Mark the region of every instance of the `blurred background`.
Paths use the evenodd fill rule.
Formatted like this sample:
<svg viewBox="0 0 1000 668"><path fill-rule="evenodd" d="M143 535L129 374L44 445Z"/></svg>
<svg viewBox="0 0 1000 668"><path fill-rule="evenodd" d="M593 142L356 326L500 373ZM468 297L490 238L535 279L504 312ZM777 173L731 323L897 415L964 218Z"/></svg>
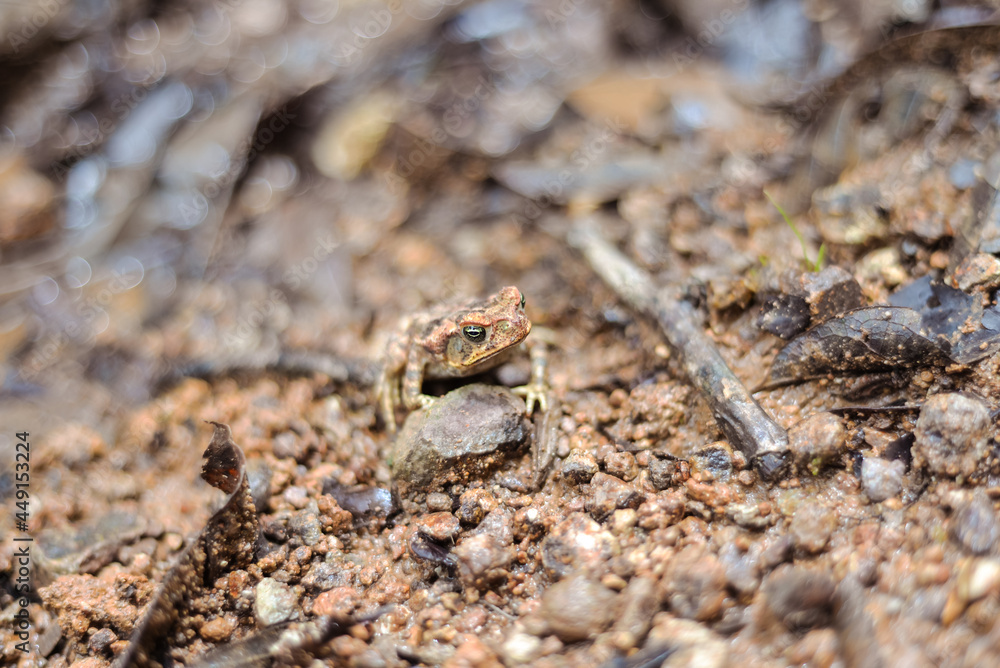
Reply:
<svg viewBox="0 0 1000 668"><path fill-rule="evenodd" d="M0 4L0 398L4 416L43 425L73 417L109 432L121 407L148 399L164 378L185 365L267 364L288 347L321 350L352 358L377 358L384 331L403 313L451 296L478 294L512 281L544 308L530 313L543 323L582 305L572 294L573 270L564 269L563 220L609 207L625 222L612 233L648 269L667 279L731 280L765 256L797 256L799 245L759 194L771 182L790 212L808 210L814 189L834 182L844 168L914 134L946 125L970 99L995 100L997 67L989 59L990 38L966 35L943 47L949 57L900 72L896 65L915 60L912 35L954 26L992 24L993 2L733 0L372 1L278 0L174 1L41 0ZM808 241L850 241L833 233L820 237L806 224ZM974 158L954 178L974 179ZM983 61L955 73L963 58Z"/></svg>

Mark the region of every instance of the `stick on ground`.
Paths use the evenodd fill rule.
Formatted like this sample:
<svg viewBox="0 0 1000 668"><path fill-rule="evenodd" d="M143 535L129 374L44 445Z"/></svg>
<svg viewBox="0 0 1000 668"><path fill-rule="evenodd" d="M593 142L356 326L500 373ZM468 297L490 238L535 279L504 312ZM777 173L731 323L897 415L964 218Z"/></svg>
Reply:
<svg viewBox="0 0 1000 668"><path fill-rule="evenodd" d="M706 399L724 436L751 461L763 479L773 479L781 474L787 461L788 439L786 431L769 417L721 357L714 344L696 324L700 319L691 303L676 299L663 290L657 289L650 277L603 237L597 224L589 218L576 222L569 235L569 243L584 255L596 273L632 307L655 318L660 325L669 343L677 352L689 379Z"/></svg>

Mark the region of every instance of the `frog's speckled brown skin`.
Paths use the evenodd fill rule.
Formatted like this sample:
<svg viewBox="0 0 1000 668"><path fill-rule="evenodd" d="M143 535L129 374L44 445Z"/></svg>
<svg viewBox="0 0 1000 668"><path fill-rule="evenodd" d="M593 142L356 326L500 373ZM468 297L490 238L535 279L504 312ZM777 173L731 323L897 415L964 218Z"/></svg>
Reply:
<svg viewBox="0 0 1000 668"><path fill-rule="evenodd" d="M421 393L423 379L428 378L464 377L490 369L505 361L530 332L531 324L524 312L525 299L516 287L508 286L489 298L458 305L445 305L414 316L405 321L396 335L390 340L385 353L378 390L383 417L390 431L395 429L395 409L401 403L408 411L431 404L435 398Z"/></svg>

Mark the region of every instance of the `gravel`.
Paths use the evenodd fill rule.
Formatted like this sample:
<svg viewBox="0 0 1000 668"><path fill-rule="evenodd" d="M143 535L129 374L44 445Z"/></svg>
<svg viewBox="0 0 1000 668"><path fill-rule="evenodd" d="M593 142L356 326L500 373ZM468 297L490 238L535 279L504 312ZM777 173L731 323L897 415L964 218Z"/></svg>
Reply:
<svg viewBox="0 0 1000 668"><path fill-rule="evenodd" d="M628 508L638 508L645 498L644 494L633 486L614 476L599 472L590 480L589 493L585 498L585 508L597 521L602 521L617 509Z"/></svg>
<svg viewBox="0 0 1000 668"><path fill-rule="evenodd" d="M726 578L725 569L714 554L708 552L701 546L692 545L685 548L676 554L668 566L667 576L660 583L660 596L675 614L681 617L703 621L715 619L722 613L722 606L726 596Z"/></svg>
<svg viewBox="0 0 1000 668"><path fill-rule="evenodd" d="M454 549L453 553L458 562L458 575L464 586L471 589L487 589L496 584L505 581L507 576L506 568L513 558L512 552L495 536L486 533L471 536L463 541Z"/></svg>
<svg viewBox="0 0 1000 668"><path fill-rule="evenodd" d="M449 541L453 539L458 535L460 528L460 524L458 518L451 513L445 512L438 512L422 516L416 522L417 529L433 540L441 542Z"/></svg>
<svg viewBox="0 0 1000 668"><path fill-rule="evenodd" d="M656 583L653 578L639 576L631 579L625 589L621 592L618 613L612 629L613 642L618 649L626 651L640 645L649 631L654 614L659 610L659 600L656 589Z"/></svg>
<svg viewBox="0 0 1000 668"><path fill-rule="evenodd" d="M628 482L634 480L639 473L639 469L634 454L627 452L614 452L605 457L604 462L605 471L609 474Z"/></svg>

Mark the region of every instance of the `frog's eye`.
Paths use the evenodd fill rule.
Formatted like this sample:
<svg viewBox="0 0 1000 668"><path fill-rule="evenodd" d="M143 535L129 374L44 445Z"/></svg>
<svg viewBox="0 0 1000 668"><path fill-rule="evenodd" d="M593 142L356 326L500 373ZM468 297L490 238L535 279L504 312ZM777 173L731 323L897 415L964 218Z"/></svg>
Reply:
<svg viewBox="0 0 1000 668"><path fill-rule="evenodd" d="M461 331L464 338L473 343L480 343L486 340L486 328L478 325L465 325Z"/></svg>
<svg viewBox="0 0 1000 668"><path fill-rule="evenodd" d="M520 301L520 305L521 309L524 309L526 304L526 300L524 295L522 293Z"/></svg>

